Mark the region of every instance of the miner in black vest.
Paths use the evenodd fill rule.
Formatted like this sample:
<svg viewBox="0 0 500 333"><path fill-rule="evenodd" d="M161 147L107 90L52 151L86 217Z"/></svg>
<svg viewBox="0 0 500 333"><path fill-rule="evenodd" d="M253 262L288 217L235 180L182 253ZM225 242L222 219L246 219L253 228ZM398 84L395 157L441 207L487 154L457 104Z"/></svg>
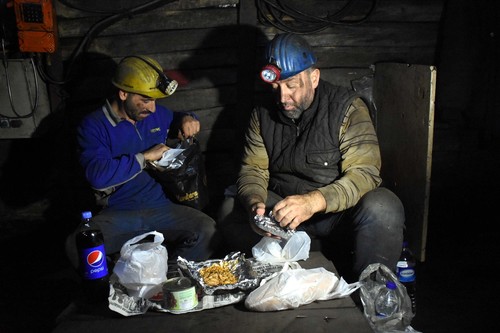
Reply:
<svg viewBox="0 0 500 333"><path fill-rule="evenodd" d="M332 242L336 239L350 239L341 233L349 232L352 237L352 251L353 255L352 270L356 279L364 268L372 263L382 263L394 271L401 250L404 224L404 209L401 202L395 194L380 185L382 181L380 176L381 158L377 136L366 103L350 89L333 85L320 79L320 70L315 67L317 59L307 41L299 35L286 33L277 35L268 44L265 51L266 66L261 70L261 78L272 86L275 98L269 104L256 107L252 112L246 134L242 162L235 189L235 196L228 195L222 205L218 222L230 250L239 250L251 256L251 248L265 236L273 236L255 226L254 219L256 215L267 215L271 211L276 221L283 227L307 232L310 237Z"/></svg>

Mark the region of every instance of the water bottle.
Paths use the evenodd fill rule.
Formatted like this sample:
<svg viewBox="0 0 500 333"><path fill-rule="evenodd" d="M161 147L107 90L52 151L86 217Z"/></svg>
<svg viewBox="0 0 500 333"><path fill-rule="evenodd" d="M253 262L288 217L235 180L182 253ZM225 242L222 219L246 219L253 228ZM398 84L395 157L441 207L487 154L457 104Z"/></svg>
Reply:
<svg viewBox="0 0 500 333"><path fill-rule="evenodd" d="M80 272L83 280L82 285L85 297L92 303L100 302L106 300L109 294L109 276L105 251L104 246L104 240L102 232L96 227L91 225L92 213L89 211L84 211L81 216L82 220L78 233L76 235L76 243L80 259Z"/></svg>
<svg viewBox="0 0 500 333"><path fill-rule="evenodd" d="M413 315L416 313L416 260L412 252L408 246L408 242L404 241L402 251L399 259L397 263L396 272L399 281L405 286L411 301Z"/></svg>
<svg viewBox="0 0 500 333"><path fill-rule="evenodd" d="M397 291L397 285L392 281L387 281L385 287L382 287L377 294L375 300L375 309L377 316L384 317L389 317L398 312L400 308L401 304L401 300Z"/></svg>

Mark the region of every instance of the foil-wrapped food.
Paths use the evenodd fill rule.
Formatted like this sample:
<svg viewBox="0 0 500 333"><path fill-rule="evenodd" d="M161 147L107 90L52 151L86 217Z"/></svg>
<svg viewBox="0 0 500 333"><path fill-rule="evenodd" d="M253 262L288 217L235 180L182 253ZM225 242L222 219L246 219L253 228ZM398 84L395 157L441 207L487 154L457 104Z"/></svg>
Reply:
<svg viewBox="0 0 500 333"><path fill-rule="evenodd" d="M272 212L269 212L268 216L262 215L255 215L254 220L255 224L261 229L272 234L273 235L278 236L286 240L290 239L296 230L281 227L277 221L273 218Z"/></svg>
<svg viewBox="0 0 500 333"><path fill-rule="evenodd" d="M283 265L263 264L251 259L246 259L243 253L237 252L233 252L220 259L215 259L198 262L190 261L178 256L177 264L182 272L197 282L202 288L205 294L210 295L217 293L225 293L235 291L247 291L252 290L259 286L261 280L281 270Z"/></svg>

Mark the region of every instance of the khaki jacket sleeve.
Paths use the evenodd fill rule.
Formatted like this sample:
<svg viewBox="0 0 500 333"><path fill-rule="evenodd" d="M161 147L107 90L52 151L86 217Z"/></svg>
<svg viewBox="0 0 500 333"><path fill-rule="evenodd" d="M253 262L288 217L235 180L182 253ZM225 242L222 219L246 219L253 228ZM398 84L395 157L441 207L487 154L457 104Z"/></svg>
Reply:
<svg viewBox="0 0 500 333"><path fill-rule="evenodd" d="M339 212L354 206L364 194L379 186L381 182L380 174L381 162L381 158L377 136L366 105L360 98L354 100L348 110L341 126L339 136L341 157L340 172L340 177L331 184L318 189L325 198L327 206L325 212Z"/></svg>
<svg viewBox="0 0 500 333"><path fill-rule="evenodd" d="M260 125L255 109L251 114L249 126L245 135L244 152L243 150L242 164L237 181L238 197L247 210L254 202L266 202L267 196L267 190L269 179L269 160L260 131Z"/></svg>

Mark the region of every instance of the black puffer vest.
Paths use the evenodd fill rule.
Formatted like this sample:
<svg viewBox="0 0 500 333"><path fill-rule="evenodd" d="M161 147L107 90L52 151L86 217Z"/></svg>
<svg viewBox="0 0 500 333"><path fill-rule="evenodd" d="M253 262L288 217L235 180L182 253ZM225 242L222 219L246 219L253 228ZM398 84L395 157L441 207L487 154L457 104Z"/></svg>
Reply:
<svg viewBox="0 0 500 333"><path fill-rule="evenodd" d="M339 130L348 107L356 95L353 91L343 87L335 86L321 79L316 90L314 101L310 108L305 111L297 124L272 107L262 107L258 109L261 132L269 158L269 164L270 178L269 189L284 197L289 195L306 193L331 183L338 178L340 169L339 164L341 157L339 149Z"/></svg>

